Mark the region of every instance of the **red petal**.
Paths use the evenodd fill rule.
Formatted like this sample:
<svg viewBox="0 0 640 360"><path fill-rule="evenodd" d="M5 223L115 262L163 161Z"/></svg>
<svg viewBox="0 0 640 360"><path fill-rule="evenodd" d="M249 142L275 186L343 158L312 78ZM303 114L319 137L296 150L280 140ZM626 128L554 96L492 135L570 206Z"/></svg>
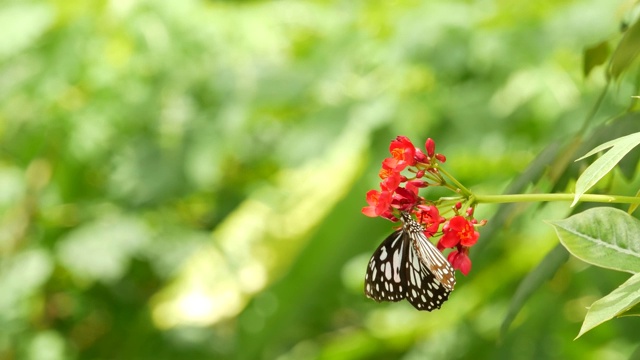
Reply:
<svg viewBox="0 0 640 360"><path fill-rule="evenodd" d="M369 205L374 206L377 204L380 196L380 192L376 190L371 190L367 192L366 197L366 201Z"/></svg>
<svg viewBox="0 0 640 360"><path fill-rule="evenodd" d="M417 162L426 163L430 162L428 158L420 149L416 148L414 150L414 157Z"/></svg>
<svg viewBox="0 0 640 360"><path fill-rule="evenodd" d="M377 217L378 215L376 212L376 211L375 207L371 206L366 206L368 207L363 207L361 211L363 214L369 217Z"/></svg>
<svg viewBox="0 0 640 360"><path fill-rule="evenodd" d="M449 226L447 227L452 230L450 231L455 231L459 232L464 230L464 229L468 227L468 222L464 217L460 216L453 216L449 222Z"/></svg>
<svg viewBox="0 0 640 360"><path fill-rule="evenodd" d="M403 164L405 168L407 165L412 166L416 163L414 158L415 152L415 147L407 137L399 136L391 142L389 150L394 159L399 160L399 164Z"/></svg>
<svg viewBox="0 0 640 360"><path fill-rule="evenodd" d="M471 262L466 252L464 251L456 251L451 252L448 257L448 260L451 264L454 269L459 269L465 276L469 273L471 269Z"/></svg>
<svg viewBox="0 0 640 360"><path fill-rule="evenodd" d="M470 272L472 265L471 261L467 255L467 254L462 253L460 254L459 254L456 260L456 264L455 268L459 269L464 275L466 275Z"/></svg>
<svg viewBox="0 0 640 360"><path fill-rule="evenodd" d="M460 241L461 240L457 237L457 233L451 232L447 233L445 233L441 238L439 242L439 245L444 247L445 248L452 248L456 246L457 246Z"/></svg>
<svg viewBox="0 0 640 360"><path fill-rule="evenodd" d="M400 184L402 180L402 176L398 173L393 172L390 176L389 176L381 182L381 188L387 191L388 191L392 192L396 190Z"/></svg>
<svg viewBox="0 0 640 360"><path fill-rule="evenodd" d="M479 232L475 231L472 230L474 228L471 228L471 232L468 236L461 237L461 243L463 246L470 247L476 244L479 237Z"/></svg>
<svg viewBox="0 0 640 360"><path fill-rule="evenodd" d="M458 251L456 250L449 252L447 259L449 263L453 265L454 262L458 254Z"/></svg>

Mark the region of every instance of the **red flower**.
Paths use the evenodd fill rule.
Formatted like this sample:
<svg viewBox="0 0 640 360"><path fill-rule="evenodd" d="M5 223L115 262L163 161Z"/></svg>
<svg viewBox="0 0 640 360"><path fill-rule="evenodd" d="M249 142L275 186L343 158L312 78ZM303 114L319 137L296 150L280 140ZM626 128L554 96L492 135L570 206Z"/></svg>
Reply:
<svg viewBox="0 0 640 360"><path fill-rule="evenodd" d="M365 215L371 217L377 217L378 215L376 209L378 202L380 193L378 191L374 190L370 190L366 195L366 200L369 205L370 206L364 207L362 208L361 212Z"/></svg>
<svg viewBox="0 0 640 360"><path fill-rule="evenodd" d="M464 246L473 246L477 241L479 234L471 222L461 216L457 215L450 219L443 227L443 235L438 244L439 247L448 248L452 248L460 244Z"/></svg>
<svg viewBox="0 0 640 360"><path fill-rule="evenodd" d="M392 192L396 190L400 184L401 182L406 181L406 178L399 173L394 172L385 178L384 179L380 184L382 190Z"/></svg>
<svg viewBox="0 0 640 360"><path fill-rule="evenodd" d="M446 219L440 216L438 208L434 206L430 205L418 205L418 210L416 213L417 218L423 225L425 229L424 232L427 237L431 237L439 230L440 224L444 222Z"/></svg>
<svg viewBox="0 0 640 360"><path fill-rule="evenodd" d="M382 171L389 172L400 172L406 168L407 164L393 157L389 157L391 158L385 158L382 163L382 168L380 176L382 177Z"/></svg>
<svg viewBox="0 0 640 360"><path fill-rule="evenodd" d="M379 172L379 176L381 179L385 179L392 175L397 173L394 169L389 166L385 164L385 161L383 161L381 170ZM387 160L389 159L384 159Z"/></svg>
<svg viewBox="0 0 640 360"><path fill-rule="evenodd" d="M417 195L417 193L401 187L398 187L392 197L391 206L402 211L411 211L416 204L419 203L419 198Z"/></svg>
<svg viewBox="0 0 640 360"><path fill-rule="evenodd" d="M407 137L399 136L391 142L389 150L392 156L392 158L385 159L384 164L394 169L398 172L401 171L408 166L413 166L416 162L414 157L415 155L415 147Z"/></svg>
<svg viewBox="0 0 640 360"><path fill-rule="evenodd" d="M361 208L362 213L367 216L372 217L382 216L385 212L389 212L389 208L391 204L392 197L392 193L386 191L380 192L376 190L370 190L366 195L366 200L369 206Z"/></svg>
<svg viewBox="0 0 640 360"><path fill-rule="evenodd" d="M367 193L366 200L368 205L361 210L364 215L371 217L381 217L396 222L400 220L394 215L400 212L406 212L414 214L424 229L424 235L430 238L441 232L441 236L436 247L441 251L448 248L453 249L448 254L447 259L454 269L460 270L465 276L470 272L472 264L469 258L470 247L477 242L479 235L475 228L486 224L486 219L479 224L473 217L474 206L467 206L462 213L463 202L458 202L449 209L454 211L453 217L448 220L441 216L438 209L432 201L426 200L418 194L420 189L435 186L442 186L447 184L437 180L441 178L438 162L443 163L447 160L444 155L435 152L435 142L430 138L426 140L424 150L415 147L408 137L398 136L390 143L389 149L391 156L383 160L379 176L382 180L380 184L380 190L372 190ZM405 170L416 175L409 178L401 174ZM427 173L427 181L423 180Z"/></svg>
<svg viewBox="0 0 640 360"><path fill-rule="evenodd" d="M458 269L465 275L467 275L471 269L471 261L468 256L468 248L463 247L459 250L455 250L449 253L448 258L449 263L451 264L454 269Z"/></svg>

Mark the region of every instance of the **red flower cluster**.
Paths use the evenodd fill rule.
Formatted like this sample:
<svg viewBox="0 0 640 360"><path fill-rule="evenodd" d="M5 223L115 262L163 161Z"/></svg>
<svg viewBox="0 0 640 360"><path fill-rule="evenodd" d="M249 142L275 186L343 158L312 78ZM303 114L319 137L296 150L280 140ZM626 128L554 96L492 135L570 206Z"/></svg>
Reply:
<svg viewBox="0 0 640 360"><path fill-rule="evenodd" d="M459 202L453 209L455 215L448 220L440 215L439 209L419 195L419 189L431 186L441 186L447 183L438 170L439 164L447 161L444 155L435 153L435 142L429 138L425 144L426 153L415 147L407 137L399 136L391 142L389 150L392 157L384 159L379 175L382 180L380 184L380 190L370 190L365 197L369 206L362 208L362 214L371 217L383 217L394 222L398 221L399 212L406 212L414 214L418 222L423 225L425 235L429 238L438 235L438 231L443 223L442 234L437 246L440 251L449 248L455 249L448 254L448 260L454 268L458 269L465 275L471 270L471 262L468 256L470 247L474 245L477 241L479 234L475 229L477 222L473 217L473 207L468 208L465 216L460 215L459 211L462 206ZM403 171L413 174L409 177L402 174Z"/></svg>
<svg viewBox="0 0 640 360"><path fill-rule="evenodd" d="M437 169L434 165L436 160L442 162L446 160L440 153L436 159L435 144L431 138L427 140L425 146L427 154L416 148L408 138L403 136L398 136L391 144L389 149L392 156L384 160L379 175L382 180L380 184L381 191L374 190L368 191L366 198L369 205L362 209L363 214L372 217L380 216L395 222L399 219L393 214L393 209L401 211L410 212L425 200L418 195L418 189L429 186L428 182L422 179L428 170L437 174ZM402 171L408 168L416 174L411 180L402 174Z"/></svg>
<svg viewBox="0 0 640 360"><path fill-rule="evenodd" d="M446 248L455 248L456 250L451 251L448 256L448 260L454 268L459 269L465 276L471 270L471 262L468 256L470 247L476 243L479 237L479 232L475 230L474 225L478 222L474 219L468 219L460 215L456 215L446 222L442 229L443 234L437 245L438 249L442 251Z"/></svg>

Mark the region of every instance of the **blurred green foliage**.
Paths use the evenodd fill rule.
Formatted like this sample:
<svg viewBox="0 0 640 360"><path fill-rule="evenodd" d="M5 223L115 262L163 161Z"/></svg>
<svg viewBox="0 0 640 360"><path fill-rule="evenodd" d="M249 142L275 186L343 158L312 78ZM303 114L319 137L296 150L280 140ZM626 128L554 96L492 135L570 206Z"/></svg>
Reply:
<svg viewBox="0 0 640 360"><path fill-rule="evenodd" d="M631 3L623 0L466 1L428 0L370 1L358 0L278 1L37 1L7 0L0 4L0 221L0 359L470 359L626 359L638 345L637 318L615 319L573 342L588 305L623 281L625 276L570 260L534 293L502 339L499 329L519 282L558 242L542 220L566 217L568 204L517 207L473 256L474 266L439 312L419 313L406 303L377 304L363 297L362 285L367 258L391 229L390 223L360 215L366 191L377 185L377 170L391 139L402 133L420 144L429 136L448 158L447 167L465 185L480 193L501 193L551 141L562 142L578 131L606 83L604 67L589 63L589 77L583 78L582 50L621 39L620 24L633 22ZM623 76L598 109L596 125L625 111L638 84ZM632 195L639 182L611 181L611 189ZM476 217L491 219L496 207L480 206ZM542 180L529 190L548 191L556 183Z"/></svg>

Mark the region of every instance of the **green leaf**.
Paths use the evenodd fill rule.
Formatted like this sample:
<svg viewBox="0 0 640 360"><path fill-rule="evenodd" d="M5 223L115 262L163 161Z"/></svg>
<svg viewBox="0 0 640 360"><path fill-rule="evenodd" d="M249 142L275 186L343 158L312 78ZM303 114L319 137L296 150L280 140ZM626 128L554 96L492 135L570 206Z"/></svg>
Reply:
<svg viewBox="0 0 640 360"><path fill-rule="evenodd" d="M631 64L633 62L640 52L640 21L636 21L625 33L619 44L615 50L610 63L609 70L609 74L613 79L617 79Z"/></svg>
<svg viewBox="0 0 640 360"><path fill-rule="evenodd" d="M583 55L583 74L586 79L594 67L601 65L605 63L610 53L609 45L607 41L603 41L591 47L585 49Z"/></svg>
<svg viewBox="0 0 640 360"><path fill-rule="evenodd" d="M56 18L56 11L52 6L42 4L16 3L13 5L9 5L5 2L0 9L0 24L3 24L3 30L12 36L5 36L0 39L0 59L3 60L32 46L47 32L54 23Z"/></svg>
<svg viewBox="0 0 640 360"><path fill-rule="evenodd" d="M568 260L568 253L562 245L558 244L544 258L520 283L511 301L507 314L504 319L500 331L500 336L504 337L510 325L531 295L556 273L556 271Z"/></svg>
<svg viewBox="0 0 640 360"><path fill-rule="evenodd" d="M579 149L576 150L575 154L585 154L597 146L604 143L633 133L640 132L640 113L634 112L619 116L610 121L595 128L588 138L580 141ZM552 192L564 192L570 182L574 183L584 169L584 163L571 162L571 164L567 164L566 168L557 170L560 174L552 189ZM640 155L640 148L636 148L621 160L618 166L621 172L627 179L631 179L635 173ZM561 151L568 154L573 157L573 146ZM550 167L550 175L553 176L554 167Z"/></svg>
<svg viewBox="0 0 640 360"><path fill-rule="evenodd" d="M618 317L623 317L640 316L640 304L637 304L635 305L622 314L619 314Z"/></svg>
<svg viewBox="0 0 640 360"><path fill-rule="evenodd" d="M640 302L640 274L635 274L611 293L593 303L588 311L577 338L600 324L617 316L631 308Z"/></svg>
<svg viewBox="0 0 640 360"><path fill-rule="evenodd" d="M574 200L571 206L574 206L582 195L594 185L612 169L619 163L622 158L640 143L640 133L635 133L605 143L595 148L583 156L577 159L576 162L603 150L612 148L589 166L577 180Z"/></svg>
<svg viewBox="0 0 640 360"><path fill-rule="evenodd" d="M626 145L628 143L634 143L637 145L640 141L640 132L617 138L602 144L593 149L586 154L575 160L578 161L584 159L606 149L613 147Z"/></svg>
<svg viewBox="0 0 640 360"><path fill-rule="evenodd" d="M59 260L69 273L79 280L90 282L97 280L107 283L120 279L125 273L130 261L151 239L149 230L144 222L135 217L119 215L109 215L79 227L75 229L59 240L57 247L57 252Z"/></svg>
<svg viewBox="0 0 640 360"><path fill-rule="evenodd" d="M640 221L621 210L607 207L600 207L587 210L563 220L550 222L554 227L562 244L571 254L584 261L597 266L633 273L640 273Z"/></svg>

